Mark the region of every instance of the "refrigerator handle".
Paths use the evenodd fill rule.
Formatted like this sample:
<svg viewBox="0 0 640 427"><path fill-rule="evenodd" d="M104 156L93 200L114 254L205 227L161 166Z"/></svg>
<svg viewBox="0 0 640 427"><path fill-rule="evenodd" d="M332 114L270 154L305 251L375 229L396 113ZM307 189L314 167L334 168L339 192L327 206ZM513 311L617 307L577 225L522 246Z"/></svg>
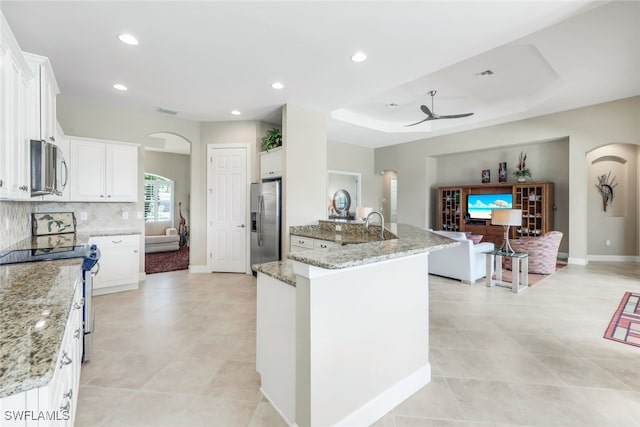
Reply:
<svg viewBox="0 0 640 427"><path fill-rule="evenodd" d="M257 226L257 230L258 246L262 246L262 230L263 210L263 205L264 201L263 196L264 195L260 194L258 199Z"/></svg>

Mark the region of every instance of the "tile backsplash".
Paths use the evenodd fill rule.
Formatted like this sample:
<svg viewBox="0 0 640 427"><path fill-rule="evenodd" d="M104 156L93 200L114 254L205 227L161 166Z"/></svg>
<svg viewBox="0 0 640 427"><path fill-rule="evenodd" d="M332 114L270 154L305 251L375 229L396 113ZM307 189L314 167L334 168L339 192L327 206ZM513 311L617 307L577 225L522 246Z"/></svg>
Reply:
<svg viewBox="0 0 640 427"><path fill-rule="evenodd" d="M34 203L24 202L0 201L0 251L30 236L31 234L31 228L30 217L34 207Z"/></svg>
<svg viewBox="0 0 640 427"><path fill-rule="evenodd" d="M0 201L0 251L22 240L31 236L31 212L74 212L77 223L77 231L82 232L113 230L128 230L135 229L144 232L144 219L137 219L137 203L106 203L54 202L22 202ZM84 213L87 219L82 219ZM124 220L124 216L129 217Z"/></svg>

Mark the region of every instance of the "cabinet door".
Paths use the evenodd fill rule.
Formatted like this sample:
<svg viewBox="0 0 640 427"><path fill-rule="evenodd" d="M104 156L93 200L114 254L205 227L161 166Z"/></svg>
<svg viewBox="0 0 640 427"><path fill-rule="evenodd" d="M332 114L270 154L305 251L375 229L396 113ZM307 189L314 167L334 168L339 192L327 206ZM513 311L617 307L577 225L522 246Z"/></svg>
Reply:
<svg viewBox="0 0 640 427"><path fill-rule="evenodd" d="M261 154L261 178L265 179L278 178L282 176L282 150L278 150L265 153Z"/></svg>
<svg viewBox="0 0 640 427"><path fill-rule="evenodd" d="M105 201L105 144L83 140L70 139L70 154L71 159L70 164L70 197L72 201Z"/></svg>
<svg viewBox="0 0 640 427"><path fill-rule="evenodd" d="M55 83L55 79L47 60L47 62L41 65L40 80L40 101L41 139L52 142L55 142L56 130L56 106L57 86Z"/></svg>
<svg viewBox="0 0 640 427"><path fill-rule="evenodd" d="M130 284L138 282L139 266L139 236L135 235L131 236L119 236L116 235L91 238L91 244L96 244L102 253L99 261L100 269L94 280L94 288L97 289Z"/></svg>
<svg viewBox="0 0 640 427"><path fill-rule="evenodd" d="M106 179L105 183L106 189L106 201L130 201L132 202L137 201L138 151L138 147L136 146L113 144L106 144Z"/></svg>

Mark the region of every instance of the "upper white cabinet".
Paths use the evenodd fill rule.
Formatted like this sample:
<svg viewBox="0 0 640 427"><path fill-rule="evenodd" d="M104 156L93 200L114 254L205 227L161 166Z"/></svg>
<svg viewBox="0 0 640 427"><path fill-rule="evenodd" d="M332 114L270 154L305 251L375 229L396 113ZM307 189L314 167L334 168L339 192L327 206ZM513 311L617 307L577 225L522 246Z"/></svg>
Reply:
<svg viewBox="0 0 640 427"><path fill-rule="evenodd" d="M2 14L0 12L0 197L16 199L30 199L29 141L28 128L28 96L33 77L19 47Z"/></svg>
<svg viewBox="0 0 640 427"><path fill-rule="evenodd" d="M138 145L125 143L75 137L69 137L70 151L70 160L69 164L70 174L70 201L133 202L137 201L138 185Z"/></svg>
<svg viewBox="0 0 640 427"><path fill-rule="evenodd" d="M267 179L280 178L282 175L282 148L278 148L269 151L260 153L261 157L261 179Z"/></svg>
<svg viewBox="0 0 640 427"><path fill-rule="evenodd" d="M45 57L28 53L24 53L24 57L30 68L34 78L29 86L29 115L28 131L30 139L40 139L55 143L56 129L56 97L59 92L58 86L49 60Z"/></svg>

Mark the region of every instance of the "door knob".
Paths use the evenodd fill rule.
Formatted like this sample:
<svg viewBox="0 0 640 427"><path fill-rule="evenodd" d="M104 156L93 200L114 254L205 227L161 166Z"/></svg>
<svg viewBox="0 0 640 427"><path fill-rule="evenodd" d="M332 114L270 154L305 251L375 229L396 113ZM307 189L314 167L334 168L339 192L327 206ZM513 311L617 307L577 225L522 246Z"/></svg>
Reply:
<svg viewBox="0 0 640 427"><path fill-rule="evenodd" d="M240 224L242 225L239 225L236 227L245 228L245 224Z"/></svg>

